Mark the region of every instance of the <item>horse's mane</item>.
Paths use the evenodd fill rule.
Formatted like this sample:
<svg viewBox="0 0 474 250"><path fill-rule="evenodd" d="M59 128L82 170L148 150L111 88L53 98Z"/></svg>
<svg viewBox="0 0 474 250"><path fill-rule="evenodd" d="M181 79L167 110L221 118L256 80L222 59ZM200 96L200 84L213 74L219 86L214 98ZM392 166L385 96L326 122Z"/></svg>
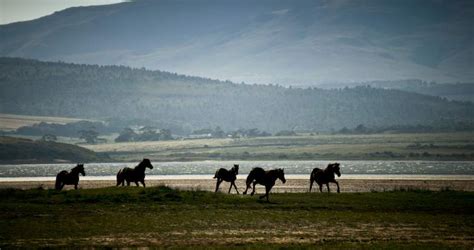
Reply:
<svg viewBox="0 0 474 250"><path fill-rule="evenodd" d="M145 163L146 165L147 160L149 163L149 160L148 159L144 159L136 166L139 167L140 167L144 165Z"/></svg>
<svg viewBox="0 0 474 250"><path fill-rule="evenodd" d="M77 166L75 166L75 167L71 169L71 172L77 171L83 169L84 167L84 165L82 164L77 164Z"/></svg>
<svg viewBox="0 0 474 250"><path fill-rule="evenodd" d="M238 172L239 168L239 165L235 164L231 169L231 171L236 172Z"/></svg>
<svg viewBox="0 0 474 250"><path fill-rule="evenodd" d="M284 173L284 169L280 168L276 168L278 169L272 169L267 172L269 172Z"/></svg>
<svg viewBox="0 0 474 250"><path fill-rule="evenodd" d="M146 168L149 165L151 165L151 161L148 159L146 158L142 160L135 168L136 169Z"/></svg>
<svg viewBox="0 0 474 250"><path fill-rule="evenodd" d="M337 169L335 168L339 167L340 164L338 163L331 163L330 165L329 163L326 169Z"/></svg>

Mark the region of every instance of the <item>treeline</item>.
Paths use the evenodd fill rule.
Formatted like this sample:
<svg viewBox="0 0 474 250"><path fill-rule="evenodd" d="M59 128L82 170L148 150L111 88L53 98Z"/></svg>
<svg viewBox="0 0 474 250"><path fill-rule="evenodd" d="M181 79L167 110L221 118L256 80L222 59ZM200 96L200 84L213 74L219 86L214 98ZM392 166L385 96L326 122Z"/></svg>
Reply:
<svg viewBox="0 0 474 250"><path fill-rule="evenodd" d="M441 83L424 81L419 79L407 79L405 80L379 81L373 81L357 83L351 83L350 86L369 86L377 88L394 89L440 97L446 98L452 100L474 102L474 83ZM347 83L335 83L331 84L326 84L320 86L327 89L342 88L347 87Z"/></svg>
<svg viewBox="0 0 474 250"><path fill-rule="evenodd" d="M41 136L47 134L56 136L71 137L80 137L81 134L80 131L89 130L93 130L100 134L107 134L111 133L118 132L117 129L102 122L80 121L64 124L49 123L43 122L29 126L23 126L17 129L16 129L15 133L23 135Z"/></svg>
<svg viewBox="0 0 474 250"><path fill-rule="evenodd" d="M12 134L36 136L42 136L41 141L56 141L58 136L77 138L84 139L85 142L92 144L106 142L100 136L113 134L114 133L120 133L114 140L116 142L153 141L171 140L185 138L189 139L198 138L240 138L261 137L272 136L271 133L254 128L250 129L240 129L233 131L225 131L220 127L200 129L194 131L190 134L173 135L172 130L165 128L159 128L151 125L143 126L136 124L133 126L119 130L118 125L111 122L85 121L80 121L65 124L47 123L43 122L27 126L23 126L15 130ZM275 136L295 136L297 132L291 131L280 131L272 135Z"/></svg>
<svg viewBox="0 0 474 250"><path fill-rule="evenodd" d="M125 128L115 140L115 142L122 142L143 141L154 141L173 140L174 138L170 130L168 129L159 129L155 127L145 126L147 127L142 127L137 130L130 128Z"/></svg>
<svg viewBox="0 0 474 250"><path fill-rule="evenodd" d="M367 127L362 124L360 124L354 128L347 128L345 127L337 131L332 132L338 134L372 134L392 132L395 133L421 133L444 132L459 132L474 131L474 122L446 122L440 124L436 126L420 125L398 125L383 127Z"/></svg>
<svg viewBox="0 0 474 250"><path fill-rule="evenodd" d="M268 132L264 131L260 131L258 128L244 129L240 129L233 131L229 131L225 132L221 127L217 126L217 127L213 129L211 128L201 129L193 131L191 135L189 136L192 138L224 138L228 137L232 138L253 137L262 137L271 136L272 134Z"/></svg>
<svg viewBox="0 0 474 250"><path fill-rule="evenodd" d="M64 116L94 119L107 121L111 120L122 121L119 131L131 125L127 121L153 121L153 123L139 123L172 130L172 134L189 134L198 129L219 126L225 131L236 131L242 128L255 128L272 133L284 130L291 131L335 131L345 128L353 128L360 124L372 127L387 127L395 125L412 126L420 125L436 127L447 122L474 122L474 104L447 100L442 98L417 94L399 90L375 88L366 86L332 90L312 88L288 88L272 85L259 85L239 84L196 77L192 77L159 71L153 71L117 66L86 65L46 62L12 58L0 58L0 112L29 115Z"/></svg>

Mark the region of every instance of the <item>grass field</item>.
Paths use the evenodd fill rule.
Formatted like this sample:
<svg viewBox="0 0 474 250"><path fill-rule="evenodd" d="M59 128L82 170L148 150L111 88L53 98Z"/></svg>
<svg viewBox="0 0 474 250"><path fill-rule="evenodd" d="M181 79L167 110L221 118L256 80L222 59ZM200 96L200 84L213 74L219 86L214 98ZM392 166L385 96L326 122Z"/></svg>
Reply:
<svg viewBox="0 0 474 250"><path fill-rule="evenodd" d="M271 203L260 201L255 197L196 191L179 191L165 187L147 188L108 188L58 192L53 190L0 190L0 247L39 247L78 246L82 247L119 246L164 246L199 248L282 248L314 247L344 249L351 248L427 249L458 248L472 249L474 242L474 193L447 191L440 192L418 191L404 191L373 193L352 193L330 194L309 193L289 194L282 193L270 195Z"/></svg>
<svg viewBox="0 0 474 250"><path fill-rule="evenodd" d="M92 145L82 145L94 151L107 153L113 158L118 160L135 161L147 156L156 161L220 160L238 159L243 160L315 160L319 159L362 160L372 159L441 160L474 160L474 132L465 133L389 134L353 135L305 135L286 137L270 137L229 139L206 139L146 142L115 143Z"/></svg>

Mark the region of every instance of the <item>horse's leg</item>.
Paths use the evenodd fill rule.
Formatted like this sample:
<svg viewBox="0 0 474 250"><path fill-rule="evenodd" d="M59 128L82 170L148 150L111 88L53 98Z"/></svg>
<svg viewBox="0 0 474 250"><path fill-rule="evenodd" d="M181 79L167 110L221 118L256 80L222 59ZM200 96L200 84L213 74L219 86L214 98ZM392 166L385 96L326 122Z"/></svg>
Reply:
<svg viewBox="0 0 474 250"><path fill-rule="evenodd" d="M265 194L259 197L261 199L265 197L266 197L268 203L269 201L269 193L272 187L273 186L267 185L265 187Z"/></svg>
<svg viewBox="0 0 474 250"><path fill-rule="evenodd" d="M242 193L245 195L246 195L248 190L250 187L250 183L246 182L246 188L244 192Z"/></svg>
<svg viewBox="0 0 474 250"><path fill-rule="evenodd" d="M236 186L235 181L232 181L231 186L232 188L232 184L233 185L238 195L239 193L239 192Z"/></svg>
<svg viewBox="0 0 474 250"><path fill-rule="evenodd" d="M64 188L65 184L66 183L61 183L60 189L58 190L62 190Z"/></svg>
<svg viewBox="0 0 474 250"><path fill-rule="evenodd" d="M130 186L130 181L129 180L125 181L127 182L127 186Z"/></svg>
<svg viewBox="0 0 474 250"><path fill-rule="evenodd" d="M339 185L337 181L334 181L334 182L337 186L337 193L340 193L340 189Z"/></svg>
<svg viewBox="0 0 474 250"><path fill-rule="evenodd" d="M322 184L318 183L320 192L322 193Z"/></svg>
<svg viewBox="0 0 474 250"><path fill-rule="evenodd" d="M328 193L330 193L329 181L326 185L327 187Z"/></svg>
<svg viewBox="0 0 474 250"><path fill-rule="evenodd" d="M232 187L232 183L231 181L230 186L228 192L229 194L231 191Z"/></svg>
<svg viewBox="0 0 474 250"><path fill-rule="evenodd" d="M134 181L134 182L138 188L138 185L139 187L138 181Z"/></svg>
<svg viewBox="0 0 474 250"><path fill-rule="evenodd" d="M143 187L146 187L144 180L139 181L142 183Z"/></svg>
<svg viewBox="0 0 474 250"><path fill-rule="evenodd" d="M215 192L218 192L219 187L222 181L220 178L218 178L216 184Z"/></svg>
<svg viewBox="0 0 474 250"><path fill-rule="evenodd" d="M74 184L74 189L77 190L77 185L79 184Z"/></svg>
<svg viewBox="0 0 474 250"><path fill-rule="evenodd" d="M253 196L255 192L255 187L257 183L255 180L253 183L253 189L250 195Z"/></svg>

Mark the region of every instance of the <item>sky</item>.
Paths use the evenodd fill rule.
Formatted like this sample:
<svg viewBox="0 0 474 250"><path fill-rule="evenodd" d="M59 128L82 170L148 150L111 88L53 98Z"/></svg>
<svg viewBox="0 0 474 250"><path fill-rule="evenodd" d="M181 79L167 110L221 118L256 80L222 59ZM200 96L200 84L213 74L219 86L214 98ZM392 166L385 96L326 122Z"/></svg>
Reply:
<svg viewBox="0 0 474 250"><path fill-rule="evenodd" d="M97 5L112 4L122 2L125 0L0 0L0 24L6 24L14 22L36 19L43 16L52 14L53 13L67 8L79 6L86 6Z"/></svg>

